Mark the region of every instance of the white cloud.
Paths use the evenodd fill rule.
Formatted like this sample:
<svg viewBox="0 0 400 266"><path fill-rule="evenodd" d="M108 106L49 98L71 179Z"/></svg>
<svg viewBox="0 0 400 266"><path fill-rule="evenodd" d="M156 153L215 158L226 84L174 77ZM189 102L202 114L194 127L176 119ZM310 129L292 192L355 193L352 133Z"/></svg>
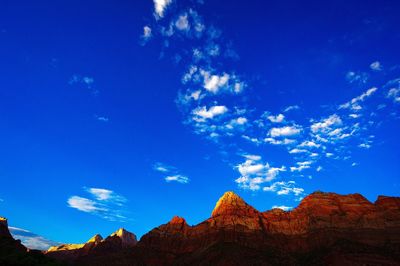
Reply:
<svg viewBox="0 0 400 266"><path fill-rule="evenodd" d="M273 208L271 209L276 209L274 208L280 209L284 211L288 211L292 209L293 207L281 205L275 205L271 207Z"/></svg>
<svg viewBox="0 0 400 266"><path fill-rule="evenodd" d="M207 71L202 70L200 71L204 79L204 82L203 87L208 91L213 92L211 93L216 93L223 87L227 85L230 78L230 75L224 72L221 76L217 75L212 75Z"/></svg>
<svg viewBox="0 0 400 266"><path fill-rule="evenodd" d="M254 161L258 161L262 159L262 157L258 155L246 154L242 156L250 160Z"/></svg>
<svg viewBox="0 0 400 266"><path fill-rule="evenodd" d="M166 173L170 171L169 167L170 169L170 167L161 163L156 163L153 167L154 170L161 172Z"/></svg>
<svg viewBox="0 0 400 266"><path fill-rule="evenodd" d="M103 207L99 206L98 203L92 200L85 198L77 196L73 196L69 198L67 202L69 207L77 209L84 212L92 213L100 211L106 211L108 210Z"/></svg>
<svg viewBox="0 0 400 266"><path fill-rule="evenodd" d="M366 149L368 149L372 146L370 144L366 143L361 143L363 144L359 144L358 147Z"/></svg>
<svg viewBox="0 0 400 266"><path fill-rule="evenodd" d="M272 167L267 163L263 163L261 160L261 156L255 155L243 155L246 158L245 162L239 164L235 167L239 172L242 175L234 181L238 183L241 188L253 190L259 190L262 184L268 182L272 181L280 172L286 171L286 168L283 166L278 168L276 167Z"/></svg>
<svg viewBox="0 0 400 266"><path fill-rule="evenodd" d="M270 129L269 134L272 137L285 137L297 135L301 132L301 127L300 127L296 125L294 126L286 126L278 128L274 128Z"/></svg>
<svg viewBox="0 0 400 266"><path fill-rule="evenodd" d="M175 23L175 25L178 30L185 31L189 30L190 27L187 14L183 15L180 15L178 19Z"/></svg>
<svg viewBox="0 0 400 266"><path fill-rule="evenodd" d="M16 239L21 240L22 244L30 249L43 250L47 250L49 247L59 245L59 243L49 240L43 237L33 233L27 230L15 227L10 226L9 229L14 239Z"/></svg>
<svg viewBox="0 0 400 266"><path fill-rule="evenodd" d="M303 142L298 146L303 147L308 147L313 148L311 147L318 148L320 147L320 144L318 144L313 141L305 141Z"/></svg>
<svg viewBox="0 0 400 266"><path fill-rule="evenodd" d="M288 112L293 110L297 110L301 108L297 105L291 105L293 106L289 106L285 108L283 112Z"/></svg>
<svg viewBox="0 0 400 266"><path fill-rule="evenodd" d="M375 71L382 71L383 69L383 68L380 62L378 61L376 61L370 64L370 68Z"/></svg>
<svg viewBox="0 0 400 266"><path fill-rule="evenodd" d="M164 14L164 12L167 7L172 1L173 0L153 0L154 4L155 11L156 13L159 18L162 18Z"/></svg>
<svg viewBox="0 0 400 266"><path fill-rule="evenodd" d="M176 182L184 184L189 183L190 179L188 177L181 174L179 172L176 168L159 162L155 164L154 163L153 168L154 170L161 173L165 175L164 178L165 181L170 182Z"/></svg>
<svg viewBox="0 0 400 266"><path fill-rule="evenodd" d="M299 196L303 194L304 193L304 189L296 186L296 182L294 181L287 181L289 182L282 181L278 181L280 182L276 182L269 186L263 188L264 191L272 192L276 192L279 195L287 195L292 194L296 196Z"/></svg>
<svg viewBox="0 0 400 266"><path fill-rule="evenodd" d="M308 150L295 148L289 151L290 154L307 153L308 151Z"/></svg>
<svg viewBox="0 0 400 266"><path fill-rule="evenodd" d="M334 114L325 119L320 122L317 122L311 125L311 129L314 133L319 132L326 132L333 126L338 126L342 125L342 121L340 117L338 115Z"/></svg>
<svg viewBox="0 0 400 266"><path fill-rule="evenodd" d="M230 129L234 129L234 128L239 126L239 127L244 125L248 122L247 118L243 117L237 117L239 118L232 119L226 126L226 128Z"/></svg>
<svg viewBox="0 0 400 266"><path fill-rule="evenodd" d="M189 178L185 176L177 174L177 175L166 176L165 179L167 182L176 181L176 182L185 184L189 182Z"/></svg>
<svg viewBox="0 0 400 266"><path fill-rule="evenodd" d="M368 78L368 74L363 72L359 72L349 71L346 75L346 77L347 81L351 83L364 84L367 82Z"/></svg>
<svg viewBox="0 0 400 266"><path fill-rule="evenodd" d="M127 201L126 198L118 194L113 191L107 189L97 188L84 188L86 192L90 194L91 198L89 198L78 196L73 196L69 197L67 201L68 207L76 209L83 212L92 214L100 217L107 220L114 221L124 222L126 219L126 217L122 215L124 207L124 203Z"/></svg>
<svg viewBox="0 0 400 266"><path fill-rule="evenodd" d="M199 107L193 110L193 114L196 116L193 119L198 122L203 122L207 119L211 119L215 117L223 114L227 112L228 110L229 109L225 106L213 106L208 109L204 106L203 107Z"/></svg>
<svg viewBox="0 0 400 266"><path fill-rule="evenodd" d="M291 167L290 166L290 171L293 172L300 172L306 169L312 168L311 167L310 165L313 163L310 161L305 161L303 162L297 162L297 166Z"/></svg>
<svg viewBox="0 0 400 266"><path fill-rule="evenodd" d="M400 103L400 88L392 88L388 91L387 96L387 98L389 98L393 99L394 102L399 103Z"/></svg>
<svg viewBox="0 0 400 266"><path fill-rule="evenodd" d="M104 116L98 116L96 117L98 121L104 122L108 122L109 120L110 119Z"/></svg>
<svg viewBox="0 0 400 266"><path fill-rule="evenodd" d="M296 142L296 140L286 138L282 140L278 140L274 138L266 138L265 137L264 142L275 145L288 145L292 144Z"/></svg>
<svg viewBox="0 0 400 266"><path fill-rule="evenodd" d="M114 192L110 190L106 189L96 188L89 188L88 191L89 192L93 195L94 195L96 199L101 200L107 200L111 198Z"/></svg>
<svg viewBox="0 0 400 266"><path fill-rule="evenodd" d="M360 95L352 99L351 101L347 102L346 103L339 106L339 109L351 109L356 112L362 109L361 105L359 104L362 102L367 98L369 97L377 91L377 89L376 87L372 87Z"/></svg>
<svg viewBox="0 0 400 266"><path fill-rule="evenodd" d="M283 114L279 114L275 116L271 115L267 117L271 122L276 123L280 123L284 121L285 116Z"/></svg>
<svg viewBox="0 0 400 266"><path fill-rule="evenodd" d="M144 26L143 29L143 38L147 39L152 37L152 29L148 26Z"/></svg>

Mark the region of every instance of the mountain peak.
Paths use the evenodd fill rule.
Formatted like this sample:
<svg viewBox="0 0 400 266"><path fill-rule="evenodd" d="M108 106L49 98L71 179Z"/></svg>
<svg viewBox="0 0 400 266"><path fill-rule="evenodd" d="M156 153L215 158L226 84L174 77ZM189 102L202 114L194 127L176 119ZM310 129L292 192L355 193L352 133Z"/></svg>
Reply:
<svg viewBox="0 0 400 266"><path fill-rule="evenodd" d="M7 219L3 217L0 217L0 223L6 225L7 225Z"/></svg>
<svg viewBox="0 0 400 266"><path fill-rule="evenodd" d="M86 242L89 243L96 243L96 244L102 241L103 239L103 237L99 234L94 235L91 239L90 239Z"/></svg>
<svg viewBox="0 0 400 266"><path fill-rule="evenodd" d="M218 200L214 209L212 212L212 217L214 217L222 215L233 215L248 216L252 214L258 213L259 212L246 203L243 199L233 192L229 191L224 193L222 197Z"/></svg>
<svg viewBox="0 0 400 266"><path fill-rule="evenodd" d="M109 240L113 238L117 237L122 240L123 245L134 245L138 242L137 241L136 235L128 231L123 228L120 228L115 232L110 235L106 240L108 239Z"/></svg>
<svg viewBox="0 0 400 266"><path fill-rule="evenodd" d="M183 217L175 216L170 220L169 224L187 224L185 219Z"/></svg>

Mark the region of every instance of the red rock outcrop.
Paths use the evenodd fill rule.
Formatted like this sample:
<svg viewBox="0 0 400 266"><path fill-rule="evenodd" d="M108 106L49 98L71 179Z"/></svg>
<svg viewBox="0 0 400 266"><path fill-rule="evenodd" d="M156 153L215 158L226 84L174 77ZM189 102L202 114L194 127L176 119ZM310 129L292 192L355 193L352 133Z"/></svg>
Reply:
<svg viewBox="0 0 400 266"><path fill-rule="evenodd" d="M400 198L380 196L374 204L359 194L341 195L334 193L315 192L304 198L296 209L289 211L275 209L263 212L259 212L233 192L227 192L218 201L209 219L191 227L183 218L175 216L167 223L155 228L143 236L136 245L136 238L125 231L120 230L103 240L98 238L93 241L94 245L85 255L81 255L74 263L84 265L135 265L303 265L328 264L333 265L350 265L377 264L400 265ZM62 250L55 250L54 254ZM83 246L78 250L84 250Z"/></svg>
<svg viewBox="0 0 400 266"><path fill-rule="evenodd" d="M102 235L97 234L90 239L84 244L64 244L59 246L51 247L44 253L50 257L55 258L64 261L74 261L82 257L98 254L105 254L113 252L122 250L127 248L131 248L135 246L137 242L136 236L133 233L129 232L122 228L121 228L104 239L100 236Z"/></svg>

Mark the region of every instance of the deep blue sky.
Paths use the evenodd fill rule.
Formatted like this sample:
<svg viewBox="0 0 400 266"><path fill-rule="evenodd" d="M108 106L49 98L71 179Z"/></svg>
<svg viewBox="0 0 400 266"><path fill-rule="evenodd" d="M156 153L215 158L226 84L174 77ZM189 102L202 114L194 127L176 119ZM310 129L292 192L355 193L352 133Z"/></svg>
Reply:
<svg viewBox="0 0 400 266"><path fill-rule="evenodd" d="M156 11L153 1L2 1L0 5L0 160L0 215L7 217L11 225L31 231L58 242L84 242L96 233L107 235L122 226L140 236L176 215L184 216L190 224L196 224L209 216L218 198L227 190L233 190L260 211L275 206L286 208L296 207L301 198L316 190L344 193L361 193L373 202L379 194L399 196L400 150L400 112L400 32L399 3L394 1L333 1L329 3L318 1L172 1Z"/></svg>

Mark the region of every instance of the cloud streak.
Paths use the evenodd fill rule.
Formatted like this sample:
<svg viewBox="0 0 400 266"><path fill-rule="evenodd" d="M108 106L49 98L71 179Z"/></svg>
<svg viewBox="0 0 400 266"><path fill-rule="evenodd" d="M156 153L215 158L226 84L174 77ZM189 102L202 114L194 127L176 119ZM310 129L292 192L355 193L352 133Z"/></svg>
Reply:
<svg viewBox="0 0 400 266"><path fill-rule="evenodd" d="M123 222L127 220L124 214L126 211L124 210L127 199L124 197L111 190L103 188L89 188L85 187L84 190L90 196L85 197L74 195L69 197L67 201L67 206L74 209L90 214L95 215L107 220L114 221L118 221Z"/></svg>

